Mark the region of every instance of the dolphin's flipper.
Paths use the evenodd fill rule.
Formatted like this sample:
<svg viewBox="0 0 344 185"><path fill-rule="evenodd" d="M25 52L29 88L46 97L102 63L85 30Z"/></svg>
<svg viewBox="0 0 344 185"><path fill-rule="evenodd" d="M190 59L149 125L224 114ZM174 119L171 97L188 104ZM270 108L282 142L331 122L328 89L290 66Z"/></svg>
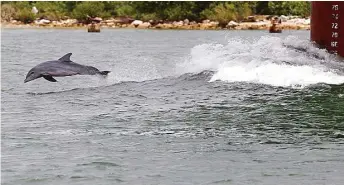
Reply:
<svg viewBox="0 0 344 185"><path fill-rule="evenodd" d="M111 72L109 71L101 71L100 74L105 76L106 75Z"/></svg>
<svg viewBox="0 0 344 185"><path fill-rule="evenodd" d="M56 82L58 81L51 76L49 75L44 75L43 78L51 82Z"/></svg>
<svg viewBox="0 0 344 185"><path fill-rule="evenodd" d="M64 62L73 62L70 60L70 56L73 54L71 53L69 53L65 55L59 59L57 60Z"/></svg>

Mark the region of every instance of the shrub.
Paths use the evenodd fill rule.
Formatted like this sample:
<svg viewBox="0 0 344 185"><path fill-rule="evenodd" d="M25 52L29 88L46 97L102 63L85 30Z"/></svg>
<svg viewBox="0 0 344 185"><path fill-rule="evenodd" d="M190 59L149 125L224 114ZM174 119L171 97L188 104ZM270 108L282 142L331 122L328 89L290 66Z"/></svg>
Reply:
<svg viewBox="0 0 344 185"><path fill-rule="evenodd" d="M1 3L2 8L8 6L6 7L10 7L14 8L15 13L10 16L13 16L13 19L18 20L24 23L30 23L34 21L35 20L35 16L31 11L32 6L31 6L30 2L24 1L19 1L15 2L8 2L5 4ZM12 9L11 10L12 12Z"/></svg>
<svg viewBox="0 0 344 185"><path fill-rule="evenodd" d="M78 20L83 22L87 20L87 16L94 17L100 16L104 10L104 5L102 2L98 2L94 1L95 2L90 1L86 2L80 2L80 3L76 5L75 9L73 11L74 18L75 18Z"/></svg>
<svg viewBox="0 0 344 185"><path fill-rule="evenodd" d="M24 9L31 10L32 6L31 6L30 2L26 1L18 1L14 2L10 2L10 4L17 10L15 11L20 11Z"/></svg>
<svg viewBox="0 0 344 185"><path fill-rule="evenodd" d="M52 2L54 1L49 2L39 1L40 2L36 2L35 5L39 12L38 13L39 16L41 17L45 17L50 20L59 20L66 15L66 10L67 8L65 3L61 2Z"/></svg>
<svg viewBox="0 0 344 185"><path fill-rule="evenodd" d="M149 13L145 14L142 14L140 18L139 16L139 19L145 22L149 21L150 20L160 20L160 19L157 15L156 13Z"/></svg>
<svg viewBox="0 0 344 185"><path fill-rule="evenodd" d="M123 3L125 4L120 5L122 6L117 7L116 11L116 15L119 16L126 16L135 17L137 16L137 12L135 8L129 4Z"/></svg>
<svg viewBox="0 0 344 185"><path fill-rule="evenodd" d="M26 24L28 23L32 23L35 19L35 15L30 11L32 10L23 9L25 10L22 10L16 14L15 19L20 21Z"/></svg>
<svg viewBox="0 0 344 185"><path fill-rule="evenodd" d="M272 14L279 15L290 15L309 16L310 14L310 2L303 1L303 2L292 1L284 2L279 2L275 1L277 2L269 2L268 4L268 8Z"/></svg>
<svg viewBox="0 0 344 185"><path fill-rule="evenodd" d="M219 22L219 26L224 27L225 27L228 22L232 20L236 20L237 16L237 12L235 11L235 7L233 4L226 2L225 3L221 3L216 5L211 6L209 9L204 10L201 14L203 17L211 20L215 20Z"/></svg>
<svg viewBox="0 0 344 185"><path fill-rule="evenodd" d="M245 3L242 2L238 3L240 2L236 3L236 19L237 21L241 21L251 15L252 15L252 9L249 3L245 2Z"/></svg>
<svg viewBox="0 0 344 185"><path fill-rule="evenodd" d="M233 20L237 21L241 21L252 14L256 4L255 2L215 2L210 5L210 7L206 9L201 12L201 17L204 18L217 21L219 22L219 26L224 27L226 26L229 21Z"/></svg>
<svg viewBox="0 0 344 185"><path fill-rule="evenodd" d="M189 19L193 20L196 16L193 12L194 6L195 8L195 3L193 2L175 2L174 4L165 9L164 13L167 19L172 20L179 21L177 20Z"/></svg>
<svg viewBox="0 0 344 185"><path fill-rule="evenodd" d="M3 4L5 5L1 5L1 19L7 21L9 21L15 16L16 12L14 8L9 4Z"/></svg>

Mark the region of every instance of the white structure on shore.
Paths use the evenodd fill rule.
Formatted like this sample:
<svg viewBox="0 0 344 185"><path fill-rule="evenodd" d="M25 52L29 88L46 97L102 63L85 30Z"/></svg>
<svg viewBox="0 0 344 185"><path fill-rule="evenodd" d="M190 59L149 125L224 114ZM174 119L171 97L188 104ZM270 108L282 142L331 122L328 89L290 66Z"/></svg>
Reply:
<svg viewBox="0 0 344 185"><path fill-rule="evenodd" d="M38 13L38 9L34 6L32 9L32 13L37 14Z"/></svg>

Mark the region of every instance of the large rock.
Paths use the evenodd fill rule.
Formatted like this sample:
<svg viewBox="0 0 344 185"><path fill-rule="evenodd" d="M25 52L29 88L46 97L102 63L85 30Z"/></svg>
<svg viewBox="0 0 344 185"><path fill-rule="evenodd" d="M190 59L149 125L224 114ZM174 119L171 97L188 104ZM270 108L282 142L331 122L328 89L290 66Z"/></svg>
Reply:
<svg viewBox="0 0 344 185"><path fill-rule="evenodd" d="M137 26L144 23L142 22L144 21L139 20L135 20L130 24Z"/></svg>
<svg viewBox="0 0 344 185"><path fill-rule="evenodd" d="M16 20L11 20L11 24L21 24L21 22Z"/></svg>
<svg viewBox="0 0 344 185"><path fill-rule="evenodd" d="M154 20L150 20L148 21L152 27L153 26L154 26L158 24L158 21Z"/></svg>
<svg viewBox="0 0 344 185"><path fill-rule="evenodd" d="M103 21L106 23L115 23L115 19L112 18L110 19Z"/></svg>
<svg viewBox="0 0 344 185"><path fill-rule="evenodd" d="M188 24L192 25L196 25L199 24L195 21L193 21Z"/></svg>
<svg viewBox="0 0 344 185"><path fill-rule="evenodd" d="M278 18L281 19L282 22L287 22L288 18L287 16L282 15Z"/></svg>
<svg viewBox="0 0 344 185"><path fill-rule="evenodd" d="M54 27L59 26L63 26L63 23L59 21L52 21L52 24Z"/></svg>
<svg viewBox="0 0 344 185"><path fill-rule="evenodd" d="M233 29L239 25L238 23L234 21L230 21L227 25L227 28L232 29Z"/></svg>
<svg viewBox="0 0 344 185"><path fill-rule="evenodd" d="M143 21L139 20L135 20L130 24L137 28L139 25L143 24Z"/></svg>
<svg viewBox="0 0 344 185"><path fill-rule="evenodd" d="M295 19L291 19L286 22L286 23L291 24L295 24L306 25L310 25L310 19L298 18L293 18Z"/></svg>
<svg viewBox="0 0 344 185"><path fill-rule="evenodd" d="M34 23L38 25L43 25L51 23L51 21L46 19L42 19L40 20L35 20L35 22Z"/></svg>
<svg viewBox="0 0 344 185"><path fill-rule="evenodd" d="M158 29L162 29L163 28L163 24L159 23L156 25L155 24L155 28Z"/></svg>
<svg viewBox="0 0 344 185"><path fill-rule="evenodd" d="M173 29L174 25L173 27L173 24L169 23L164 23L163 26L164 29Z"/></svg>
<svg viewBox="0 0 344 185"><path fill-rule="evenodd" d="M266 15L255 15L256 22L265 22L263 21L268 20L268 16Z"/></svg>
<svg viewBox="0 0 344 185"><path fill-rule="evenodd" d="M137 26L133 24L129 24L128 23L127 28L137 28Z"/></svg>
<svg viewBox="0 0 344 185"><path fill-rule="evenodd" d="M207 24L205 23L210 23L210 20L206 19L208 20L203 20L202 23Z"/></svg>
<svg viewBox="0 0 344 185"><path fill-rule="evenodd" d="M257 22L257 20L255 16L249 16L242 21L244 22Z"/></svg>
<svg viewBox="0 0 344 185"><path fill-rule="evenodd" d="M199 26L201 30L211 30L218 29L219 23L220 22L212 21L203 21L203 22L202 24L201 22Z"/></svg>
<svg viewBox="0 0 344 185"><path fill-rule="evenodd" d="M201 25L200 23L200 28L201 30L205 30L214 29L214 25L209 23L202 23Z"/></svg>
<svg viewBox="0 0 344 185"><path fill-rule="evenodd" d="M64 24L76 24L79 22L75 19L68 19L66 20L65 20L60 21Z"/></svg>
<svg viewBox="0 0 344 185"><path fill-rule="evenodd" d="M109 22L105 24L110 27L111 27L115 25L115 23L113 22Z"/></svg>
<svg viewBox="0 0 344 185"><path fill-rule="evenodd" d="M212 21L208 24L210 24L214 27L218 27L219 23L220 22L214 21Z"/></svg>
<svg viewBox="0 0 344 185"><path fill-rule="evenodd" d="M178 21L175 21L171 24L173 24L173 27L179 28L183 26L184 24L184 22L182 21L176 22Z"/></svg>
<svg viewBox="0 0 344 185"><path fill-rule="evenodd" d="M150 28L151 26L151 24L149 22L145 22L137 26L137 28L144 29Z"/></svg>
<svg viewBox="0 0 344 185"><path fill-rule="evenodd" d="M118 18L115 18L114 22L117 24L121 24L119 25L124 24L130 24L135 20L129 17L117 17Z"/></svg>
<svg viewBox="0 0 344 185"><path fill-rule="evenodd" d="M91 18L92 21L101 22L102 20L102 18L98 17L94 17L96 18Z"/></svg>
<svg viewBox="0 0 344 185"><path fill-rule="evenodd" d="M264 30L268 29L268 28L270 24L270 22L257 22L253 23L245 22L243 23L241 23L234 27L233 28L233 29L238 30Z"/></svg>

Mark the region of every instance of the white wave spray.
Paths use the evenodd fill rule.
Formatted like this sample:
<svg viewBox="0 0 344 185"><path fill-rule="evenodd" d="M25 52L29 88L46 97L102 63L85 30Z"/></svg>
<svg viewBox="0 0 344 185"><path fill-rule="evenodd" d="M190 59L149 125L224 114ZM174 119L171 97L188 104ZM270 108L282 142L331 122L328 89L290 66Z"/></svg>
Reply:
<svg viewBox="0 0 344 185"><path fill-rule="evenodd" d="M293 36L289 36L283 39L278 37L264 36L258 39L250 41L239 38L233 38L229 40L227 45L217 44L204 44L198 45L191 49L191 54L184 62L177 64L177 71L184 73L198 73L207 70L216 71L209 82L212 82L217 80L231 82L245 82L266 84L274 86L293 87L304 87L313 84L321 83L332 84L339 84L344 83L344 73L343 75L344 64L338 63L324 50L316 48L307 40L302 40ZM303 52L291 48L300 48L307 51Z"/></svg>

